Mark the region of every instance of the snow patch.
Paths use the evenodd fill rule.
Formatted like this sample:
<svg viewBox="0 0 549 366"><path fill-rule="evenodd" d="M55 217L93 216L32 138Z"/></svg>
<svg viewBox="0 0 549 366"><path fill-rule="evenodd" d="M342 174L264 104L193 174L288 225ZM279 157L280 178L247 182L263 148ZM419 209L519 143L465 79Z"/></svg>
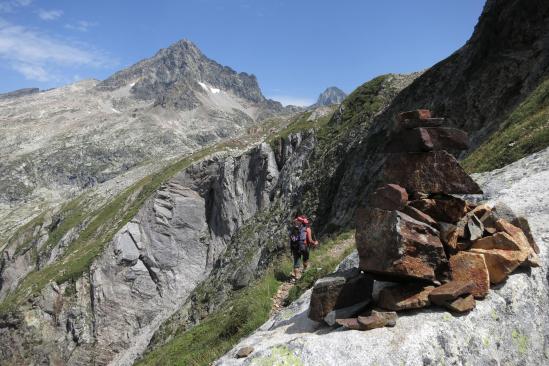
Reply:
<svg viewBox="0 0 549 366"><path fill-rule="evenodd" d="M198 81L198 84L205 90L212 93L213 94L217 94L221 92L221 90L217 88L214 88L202 82Z"/></svg>

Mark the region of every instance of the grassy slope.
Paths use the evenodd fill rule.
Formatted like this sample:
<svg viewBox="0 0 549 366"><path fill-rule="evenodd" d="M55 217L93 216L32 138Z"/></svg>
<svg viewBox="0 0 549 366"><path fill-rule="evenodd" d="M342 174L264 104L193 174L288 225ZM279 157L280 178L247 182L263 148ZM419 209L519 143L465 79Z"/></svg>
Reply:
<svg viewBox="0 0 549 366"><path fill-rule="evenodd" d="M291 260L288 255L281 258L275 266L270 267L262 277L246 288L234 293L230 300L223 306L223 310L217 312L209 316L198 325L183 333L176 335L171 341L148 354L137 365L208 365L228 351L242 338L252 333L269 318L272 305L272 298L277 291L279 285L286 279L292 268ZM292 289L289 295L289 300L295 300L318 279L333 271L337 264L354 249L354 242L347 240L353 236L349 231L338 236L326 240L318 250L312 252L310 262L310 270L305 273ZM344 242L345 247L337 257L332 256L330 250Z"/></svg>
<svg viewBox="0 0 549 366"><path fill-rule="evenodd" d="M461 163L469 173L487 171L502 167L506 165L549 146L549 78L539 85L526 100L519 105L507 119L500 130L493 135Z"/></svg>

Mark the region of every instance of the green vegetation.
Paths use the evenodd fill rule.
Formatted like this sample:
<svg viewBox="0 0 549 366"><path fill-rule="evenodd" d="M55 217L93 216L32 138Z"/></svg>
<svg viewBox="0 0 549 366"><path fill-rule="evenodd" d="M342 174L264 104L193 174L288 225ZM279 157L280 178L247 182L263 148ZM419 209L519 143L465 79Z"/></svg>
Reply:
<svg viewBox="0 0 549 366"><path fill-rule="evenodd" d="M326 125L329 121L333 113L327 115L317 119L309 119L312 113L313 112L308 111L300 114L293 118L287 126L275 134L271 136L266 141L273 146L279 143L281 139L285 139L291 134L297 133L311 129L319 129Z"/></svg>
<svg viewBox="0 0 549 366"><path fill-rule="evenodd" d="M374 115L379 112L386 102L386 99L381 92L384 82L388 79L389 75L382 75L371 80L365 83L353 91L343 102L341 107L342 113L339 115L338 120L332 120L324 129L320 131L319 138L334 140L339 140L338 137L361 125L370 123Z"/></svg>
<svg viewBox="0 0 549 366"><path fill-rule="evenodd" d="M462 162L463 167L470 173L487 171L499 168L545 148L549 145L549 78L539 85L526 100L521 103L511 114L507 119L500 130L493 135Z"/></svg>
<svg viewBox="0 0 549 366"><path fill-rule="evenodd" d="M269 318L272 305L272 299L281 283L285 281L292 268L292 260L287 256L279 259L278 263L268 269L264 275L246 288L232 294L231 298L223 305L221 310L210 315L198 325L183 333L176 335L171 341L149 353L137 364L142 365L207 365L227 352L242 338L252 333ZM314 279L333 271L335 267L355 246L350 231L324 241L320 248L312 253L310 263L310 269L296 284L294 288L298 288L291 296L297 298L300 294L314 283Z"/></svg>

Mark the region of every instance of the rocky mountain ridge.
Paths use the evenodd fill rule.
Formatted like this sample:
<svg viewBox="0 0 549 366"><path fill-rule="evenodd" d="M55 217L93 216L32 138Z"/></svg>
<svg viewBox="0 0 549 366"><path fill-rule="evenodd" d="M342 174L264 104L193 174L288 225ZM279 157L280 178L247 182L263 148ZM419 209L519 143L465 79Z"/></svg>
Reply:
<svg viewBox="0 0 549 366"><path fill-rule="evenodd" d="M156 55L116 73L96 86L97 90L115 90L129 85L131 95L138 99L149 100L154 100L156 105L169 106L179 109L193 109L201 104L197 94L210 92L216 94L223 92L229 92L251 103L265 103L275 110L282 110L281 104L276 102L267 100L262 94L255 76L244 72L238 73L226 66L221 65L203 55L199 48L190 41L183 39L165 49L161 49Z"/></svg>

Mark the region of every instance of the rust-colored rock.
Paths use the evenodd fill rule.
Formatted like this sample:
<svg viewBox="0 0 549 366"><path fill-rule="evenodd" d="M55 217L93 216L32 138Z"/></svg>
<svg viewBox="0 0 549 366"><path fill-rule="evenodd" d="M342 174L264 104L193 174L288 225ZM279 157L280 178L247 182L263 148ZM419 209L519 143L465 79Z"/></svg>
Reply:
<svg viewBox="0 0 549 366"><path fill-rule="evenodd" d="M444 151L435 151L426 153L403 153L387 154L386 159L380 173L380 182L397 184L405 188L408 193L413 192L442 193L442 192L458 194L480 194L482 192L478 185L461 167L455 158L450 154Z"/></svg>
<svg viewBox="0 0 549 366"><path fill-rule="evenodd" d="M470 311L474 309L476 305L476 303L475 299L472 294L468 296L464 297L460 297L455 300L451 302L446 303L443 305L451 311L461 313L465 313Z"/></svg>
<svg viewBox="0 0 549 366"><path fill-rule="evenodd" d="M493 284L498 284L506 280L509 274L513 272L517 267L527 259L528 253L523 251L495 249L481 249L475 248L470 250L473 253L478 253L484 256L489 274L490 282Z"/></svg>
<svg viewBox="0 0 549 366"><path fill-rule="evenodd" d="M386 184L375 191L370 198L369 205L373 207L382 209L387 210L401 210L406 204L408 200L408 194L404 188L395 184Z"/></svg>
<svg viewBox="0 0 549 366"><path fill-rule="evenodd" d="M399 211L389 211L368 207L357 210L356 221L356 243L360 259L360 269L373 274L380 278L397 280L404 279L410 279L435 280L435 273L441 264L446 263L446 258L442 244L439 239L437 230L426 224L416 220Z"/></svg>
<svg viewBox="0 0 549 366"><path fill-rule="evenodd" d="M474 283L471 281L457 281L453 280L442 285L432 290L429 296L430 301L435 304L439 305L443 305L447 302L452 301L463 295L471 294L474 288Z"/></svg>
<svg viewBox="0 0 549 366"><path fill-rule="evenodd" d="M525 218L521 216L514 218L511 222L511 224L521 229L527 238L530 245L533 249L536 254L539 254L540 252L539 246L537 244L533 236L528 222L526 218Z"/></svg>
<svg viewBox="0 0 549 366"><path fill-rule="evenodd" d="M418 110L414 110L402 112L398 114L397 118L399 121L403 121L407 119L416 120L426 120L430 118L431 118L431 111L426 109L416 109Z"/></svg>
<svg viewBox="0 0 549 366"><path fill-rule="evenodd" d="M383 288L379 294L378 306L385 309L396 311L422 308L430 305L429 296L430 292L436 287L432 286L424 286L420 284L415 284L406 284Z"/></svg>
<svg viewBox="0 0 549 366"><path fill-rule="evenodd" d="M540 267L539 258L537 254L524 233L520 228L510 223L504 219L500 219L496 221L495 225L498 230L508 233L520 247L522 251L528 252L527 258L525 261L525 265L533 267Z"/></svg>
<svg viewBox="0 0 549 366"><path fill-rule="evenodd" d="M438 221L453 223L459 221L466 213L466 202L458 198L444 195L440 195L439 198L431 198L412 201L407 204L425 213Z"/></svg>
<svg viewBox="0 0 549 366"><path fill-rule="evenodd" d="M411 206L407 205L401 211L414 219L419 221L436 228L438 227L438 225L437 221L425 213Z"/></svg>
<svg viewBox="0 0 549 366"><path fill-rule="evenodd" d="M468 252L460 252L450 257L449 264L452 281L468 282L470 281L475 284L470 293L476 298L484 298L488 293L490 289L490 281L488 269L483 255L481 254Z"/></svg>
<svg viewBox="0 0 549 366"><path fill-rule="evenodd" d="M477 240L473 243L472 248L477 249L491 249L512 250L516 250L520 251L522 248L510 235L505 232L496 232L494 235L481 238Z"/></svg>
<svg viewBox="0 0 549 366"><path fill-rule="evenodd" d="M370 316L360 316L357 318L358 322L365 330L369 330L373 329L387 326L392 327L396 325L397 316L396 312L380 312L373 310Z"/></svg>
<svg viewBox="0 0 549 366"><path fill-rule="evenodd" d="M361 273L358 269L354 268L343 272L337 272L326 277L319 279L315 284L311 296L309 312L309 318L316 321L321 321L327 314L336 309L344 308L371 299L373 284L373 280Z"/></svg>

